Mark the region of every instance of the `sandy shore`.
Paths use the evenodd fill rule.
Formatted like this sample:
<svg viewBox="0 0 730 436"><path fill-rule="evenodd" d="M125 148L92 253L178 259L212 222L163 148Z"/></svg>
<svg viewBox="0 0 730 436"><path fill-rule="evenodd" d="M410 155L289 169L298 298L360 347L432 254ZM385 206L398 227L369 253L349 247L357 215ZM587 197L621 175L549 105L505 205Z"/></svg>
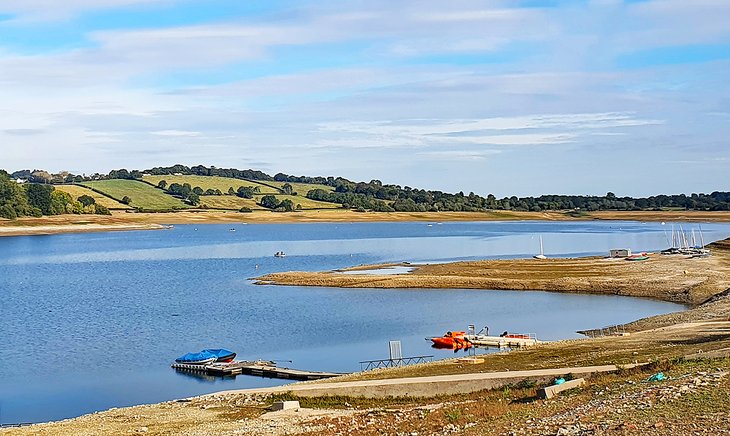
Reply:
<svg viewBox="0 0 730 436"><path fill-rule="evenodd" d="M591 220L679 221L714 222L730 222L730 212L699 212L693 211L671 212L598 212L576 217L571 216L563 212L520 212L506 211L480 212L381 213L369 212L362 213L345 210L315 210L290 213L277 213L265 211L255 211L251 213L242 213L231 211L187 210L171 213L139 213L115 211L112 216L86 215L65 215L36 218L22 218L15 220L0 219L0 236L9 236L77 232L150 229L159 229L161 224L268 223L350 222L412 222L491 221L540 220L546 221Z"/></svg>
<svg viewBox="0 0 730 436"><path fill-rule="evenodd" d="M296 271L270 274L257 278L257 284L264 284L356 288L450 288L512 290L533 290L544 291L607 294L652 298L694 306L698 305L730 287L730 245L727 240L710 245L714 255L707 258L689 258L685 256L667 256L656 254L651 255L649 260L636 262L598 257L570 259L565 258L541 260L530 259L474 261L423 265L408 265L415 269L405 274L383 275L355 273L369 268L376 269L384 265L358 266L350 269L351 275L335 271L319 272L300 272Z"/></svg>

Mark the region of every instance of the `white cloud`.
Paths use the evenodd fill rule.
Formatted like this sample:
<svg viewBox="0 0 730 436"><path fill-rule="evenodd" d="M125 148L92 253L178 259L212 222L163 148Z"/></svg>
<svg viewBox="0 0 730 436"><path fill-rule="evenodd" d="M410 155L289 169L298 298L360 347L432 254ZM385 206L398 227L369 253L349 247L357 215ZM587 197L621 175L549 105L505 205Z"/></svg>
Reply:
<svg viewBox="0 0 730 436"><path fill-rule="evenodd" d="M193 131L177 130L164 130L160 131L151 132L151 134L159 136L172 137L197 137L202 136L200 132Z"/></svg>

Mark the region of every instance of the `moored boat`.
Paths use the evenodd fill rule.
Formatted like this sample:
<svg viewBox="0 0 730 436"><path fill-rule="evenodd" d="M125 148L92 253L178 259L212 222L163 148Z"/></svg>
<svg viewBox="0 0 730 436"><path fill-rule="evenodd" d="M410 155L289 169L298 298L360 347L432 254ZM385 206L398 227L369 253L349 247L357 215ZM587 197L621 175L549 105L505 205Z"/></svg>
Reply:
<svg viewBox="0 0 730 436"><path fill-rule="evenodd" d="M453 332L449 331L443 337L439 337L425 338L428 340L430 339L432 341L435 348L447 348L456 349L469 348L473 345L465 338L466 332L462 331L455 331Z"/></svg>
<svg viewBox="0 0 730 436"><path fill-rule="evenodd" d="M218 357L212 353L205 351L197 353L188 353L180 357L175 360L176 363L198 365L205 365L216 361Z"/></svg>
<svg viewBox="0 0 730 436"><path fill-rule="evenodd" d="M233 361L236 356L235 352L225 349L206 349L201 351L201 353L210 353L216 357L216 362L220 362L229 363Z"/></svg>

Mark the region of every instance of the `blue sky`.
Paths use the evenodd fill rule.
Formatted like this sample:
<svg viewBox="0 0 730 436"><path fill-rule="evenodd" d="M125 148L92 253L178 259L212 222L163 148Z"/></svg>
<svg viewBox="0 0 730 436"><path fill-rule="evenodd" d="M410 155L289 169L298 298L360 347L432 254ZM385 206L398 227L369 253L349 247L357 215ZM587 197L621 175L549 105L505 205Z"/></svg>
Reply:
<svg viewBox="0 0 730 436"><path fill-rule="evenodd" d="M642 195L730 190L730 25L730 2L723 0L588 0L392 1L66 0L1 0L0 5L0 168L11 170L30 168L86 173L184 163L255 169L301 175L332 175L434 189L503 195L536 195L548 193Z"/></svg>

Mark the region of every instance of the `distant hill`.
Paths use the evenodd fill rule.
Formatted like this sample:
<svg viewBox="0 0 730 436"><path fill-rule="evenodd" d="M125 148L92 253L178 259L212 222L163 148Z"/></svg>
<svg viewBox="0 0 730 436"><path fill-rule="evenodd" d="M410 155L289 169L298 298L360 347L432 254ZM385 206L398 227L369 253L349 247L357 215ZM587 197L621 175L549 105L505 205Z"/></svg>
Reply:
<svg viewBox="0 0 730 436"><path fill-rule="evenodd" d="M536 197L506 197L499 199L493 195L481 196L474 193L450 193L382 183L379 179L368 182L356 182L340 177L293 176L281 173L272 176L257 170L198 166L188 167L180 164L167 167L157 167L145 170L117 169L106 174L76 175L65 172L53 174L43 170L23 170L8 174L2 170L5 185L16 184L12 196L23 195L31 185L57 185L75 201L74 195L82 192L68 186L82 186L94 190L100 211L106 208L131 208L142 211L172 211L181 209L202 208L237 210L244 212L259 209L287 212L299 210L342 208L359 211L402 212L474 211L497 210L532 211L565 211L573 215L597 211L681 210L722 211L730 210L730 192L721 192L666 195L662 194L643 198L620 197L610 192L603 196L547 195ZM6 207L0 216L8 217L42 213L62 213L68 206L51 208L38 199L35 205L21 202L15 206L0 189L0 207ZM39 189L32 189L35 196L52 195L52 190L44 195Z"/></svg>

